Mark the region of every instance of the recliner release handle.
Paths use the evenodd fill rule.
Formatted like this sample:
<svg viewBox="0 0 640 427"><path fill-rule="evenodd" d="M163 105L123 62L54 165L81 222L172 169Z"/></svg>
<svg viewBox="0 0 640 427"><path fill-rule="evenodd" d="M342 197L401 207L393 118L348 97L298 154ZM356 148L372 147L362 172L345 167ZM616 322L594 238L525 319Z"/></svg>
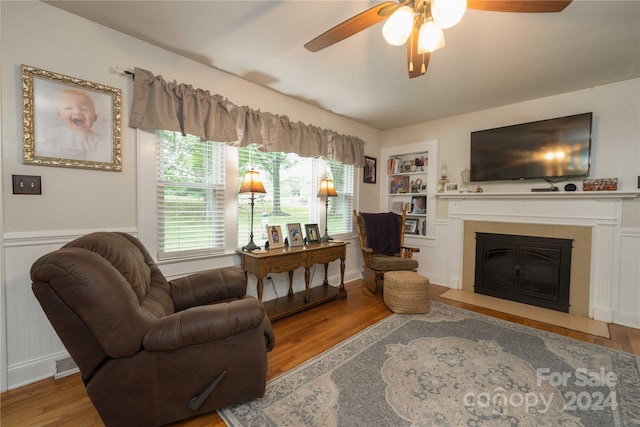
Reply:
<svg viewBox="0 0 640 427"><path fill-rule="evenodd" d="M204 402L219 384L226 375L228 370L223 370L205 390L201 392L198 396L194 397L190 400L188 405L191 410L196 411L199 409Z"/></svg>

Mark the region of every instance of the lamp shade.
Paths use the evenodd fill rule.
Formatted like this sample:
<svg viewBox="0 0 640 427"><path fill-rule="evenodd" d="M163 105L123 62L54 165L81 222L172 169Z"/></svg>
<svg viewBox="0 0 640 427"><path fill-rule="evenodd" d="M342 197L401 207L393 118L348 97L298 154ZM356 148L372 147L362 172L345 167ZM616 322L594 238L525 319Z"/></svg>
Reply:
<svg viewBox="0 0 640 427"><path fill-rule="evenodd" d="M333 183L333 180L327 178L323 180L322 179L318 193L317 197L337 197L337 193Z"/></svg>
<svg viewBox="0 0 640 427"><path fill-rule="evenodd" d="M251 169L245 173L245 174L239 193L267 193L262 182L258 171Z"/></svg>

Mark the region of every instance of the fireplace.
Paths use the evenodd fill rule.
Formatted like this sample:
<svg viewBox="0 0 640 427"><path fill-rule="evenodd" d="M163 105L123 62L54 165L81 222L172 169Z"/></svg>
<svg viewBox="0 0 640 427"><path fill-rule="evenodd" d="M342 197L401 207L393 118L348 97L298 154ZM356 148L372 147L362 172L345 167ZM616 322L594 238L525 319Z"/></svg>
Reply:
<svg viewBox="0 0 640 427"><path fill-rule="evenodd" d="M476 232L475 282L474 292L564 312L569 312L569 303L572 239L567 239Z"/></svg>
<svg viewBox="0 0 640 427"><path fill-rule="evenodd" d="M611 323L619 300L618 288L619 284L618 269L620 261L619 242L623 200L638 197L637 192L605 191L559 192L540 193L536 192L496 193L486 191L482 193L455 193L438 195L448 202L448 221L449 245L445 261L448 265L446 283L449 287L473 292L475 273L475 234L468 235L470 231L573 239L569 313Z"/></svg>

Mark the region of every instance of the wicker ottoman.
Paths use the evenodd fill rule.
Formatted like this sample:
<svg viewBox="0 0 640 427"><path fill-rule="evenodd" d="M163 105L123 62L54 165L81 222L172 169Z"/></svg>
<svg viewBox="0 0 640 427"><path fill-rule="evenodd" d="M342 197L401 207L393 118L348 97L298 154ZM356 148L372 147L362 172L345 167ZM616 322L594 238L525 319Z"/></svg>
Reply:
<svg viewBox="0 0 640 427"><path fill-rule="evenodd" d="M396 313L429 313L429 300L428 296L429 290L429 280L414 271L392 271L384 273L384 278L383 299L386 306L392 311Z"/></svg>

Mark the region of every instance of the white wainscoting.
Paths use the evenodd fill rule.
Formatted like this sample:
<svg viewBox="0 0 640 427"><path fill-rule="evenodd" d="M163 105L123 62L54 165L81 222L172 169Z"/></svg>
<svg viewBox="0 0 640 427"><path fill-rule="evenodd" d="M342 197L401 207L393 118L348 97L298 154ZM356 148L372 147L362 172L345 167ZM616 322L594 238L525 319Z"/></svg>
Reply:
<svg viewBox="0 0 640 427"><path fill-rule="evenodd" d="M110 230L69 230L34 232L22 232L4 233L5 304L2 310L5 314L6 323L7 373L7 389L13 389L46 378L54 376L56 361L70 356L54 331L31 290L30 269L34 261L45 254L55 250L77 237L96 231L121 231L137 236L137 228L121 228ZM186 274L211 268L240 264L239 257L233 253L213 258L158 264L169 280ZM350 242L347 248L347 257L345 273L345 282L361 278L362 263L359 247L352 239L344 239ZM288 289L288 274L272 274L275 285L275 291L270 282L265 282L264 301L286 294ZM340 280L339 263L335 262L329 266L329 283L336 286ZM324 278L324 269L317 265L312 271L312 286L319 286ZM304 289L304 271L296 271L294 275L294 287L296 291ZM255 278L249 275L247 293L256 296Z"/></svg>

